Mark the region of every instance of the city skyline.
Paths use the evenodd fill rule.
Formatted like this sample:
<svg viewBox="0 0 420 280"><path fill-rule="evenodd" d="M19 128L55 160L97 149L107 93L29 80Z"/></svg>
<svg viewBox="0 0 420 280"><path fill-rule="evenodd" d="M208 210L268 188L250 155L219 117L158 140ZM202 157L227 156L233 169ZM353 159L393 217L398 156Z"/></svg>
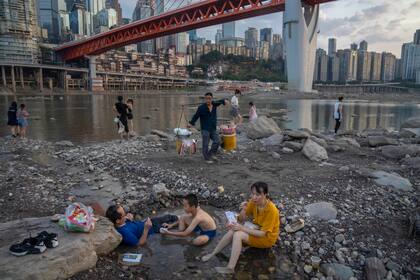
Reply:
<svg viewBox="0 0 420 280"><path fill-rule="evenodd" d="M369 44L369 50L380 52L384 51L393 53L400 58L402 43L413 41L413 30L420 29L420 17L416 16L416 11L420 10L420 0L403 1L405 3L395 3L391 0L359 0L355 1L349 0L341 0L336 2L327 3L321 6L320 13L320 19L318 39L318 48L328 49L328 38L333 37L337 39L337 49L343 49L350 48L350 43L355 43L359 44L362 40L366 40ZM245 31L250 27L254 27L258 29L267 28L272 28L274 33L282 34L282 13L277 13L259 17L236 21L236 36L244 37ZM222 29L221 25L213 26L197 30L198 36L214 41L215 35L218 29ZM123 11L123 17L131 17L131 14L137 2L136 0L120 0Z"/></svg>

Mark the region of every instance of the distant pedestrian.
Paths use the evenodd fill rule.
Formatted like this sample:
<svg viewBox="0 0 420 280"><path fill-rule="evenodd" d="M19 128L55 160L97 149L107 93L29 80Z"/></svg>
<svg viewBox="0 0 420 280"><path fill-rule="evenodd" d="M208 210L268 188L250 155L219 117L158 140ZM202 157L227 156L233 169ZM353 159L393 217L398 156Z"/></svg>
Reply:
<svg viewBox="0 0 420 280"><path fill-rule="evenodd" d="M17 117L19 129L19 134L22 138L26 138L28 124L28 120L27 119L29 116L29 114L26 109L26 105L21 103L20 108L17 113Z"/></svg>
<svg viewBox="0 0 420 280"><path fill-rule="evenodd" d="M239 89L235 89L234 95L232 96L231 101L231 111L230 113L233 119L233 121L235 124L242 123L242 117L239 112L239 101L238 97L241 95L241 91Z"/></svg>
<svg viewBox="0 0 420 280"><path fill-rule="evenodd" d="M8 120L7 124L10 128L11 129L12 137L16 137L18 133L18 129L17 110L17 103L14 101L13 101L10 106L8 110Z"/></svg>
<svg viewBox="0 0 420 280"><path fill-rule="evenodd" d="M335 133L336 135L340 127L343 117L343 107L342 102L344 98L343 96L340 96L334 106L334 114L333 116L335 120L335 130L334 128Z"/></svg>
<svg viewBox="0 0 420 280"><path fill-rule="evenodd" d="M128 99L127 102L128 112L127 116L129 129L129 134L130 136L134 136L135 134L134 130L133 117L133 112L132 114L134 102L133 99Z"/></svg>
<svg viewBox="0 0 420 280"><path fill-rule="evenodd" d="M253 102L249 102L249 121L251 122L257 119L258 117L256 110L256 107Z"/></svg>
<svg viewBox="0 0 420 280"><path fill-rule="evenodd" d="M128 111L128 105L123 102L123 98L122 96L118 96L117 98L118 102L116 104L115 102L114 111L119 115L117 116L118 120L118 126L119 132L122 128L124 129L121 134L121 137L125 136L123 135L128 135L129 131L128 124L128 117L127 119Z"/></svg>
<svg viewBox="0 0 420 280"><path fill-rule="evenodd" d="M213 94L209 92L205 94L205 103L199 106L196 112L187 126L189 128L195 125L195 122L200 118L201 131L202 137L202 152L205 160L210 164L212 158L217 152L218 148L220 144L220 139L218 133L216 129L217 125L217 107L221 105L225 105L229 103L229 101L224 99L216 101L213 101ZM209 151L208 146L211 139L213 142Z"/></svg>

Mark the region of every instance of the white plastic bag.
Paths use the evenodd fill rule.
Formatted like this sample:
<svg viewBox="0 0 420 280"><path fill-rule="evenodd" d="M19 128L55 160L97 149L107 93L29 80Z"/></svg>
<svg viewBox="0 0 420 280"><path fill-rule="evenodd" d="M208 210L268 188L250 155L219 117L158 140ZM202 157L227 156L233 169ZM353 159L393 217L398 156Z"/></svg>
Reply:
<svg viewBox="0 0 420 280"><path fill-rule="evenodd" d="M93 216L93 209L90 207L88 207L81 203L73 203L66 208L65 215L65 222L64 227L67 231L84 232L89 232L94 230L95 220Z"/></svg>

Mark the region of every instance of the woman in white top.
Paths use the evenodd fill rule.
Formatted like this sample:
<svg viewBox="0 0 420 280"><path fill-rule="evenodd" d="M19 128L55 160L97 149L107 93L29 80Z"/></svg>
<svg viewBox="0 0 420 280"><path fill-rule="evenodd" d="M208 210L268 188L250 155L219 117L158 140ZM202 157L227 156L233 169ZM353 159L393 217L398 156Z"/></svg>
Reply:
<svg viewBox="0 0 420 280"><path fill-rule="evenodd" d="M231 112L230 111L232 118L233 116L233 121L235 124L240 123L242 123L242 117L239 113L239 103L238 96L241 95L241 91L238 89L236 89L234 94L231 100L231 107L232 105Z"/></svg>
<svg viewBox="0 0 420 280"><path fill-rule="evenodd" d="M249 121L251 122L257 119L258 118L256 110L256 106L252 103L254 102L249 102Z"/></svg>
<svg viewBox="0 0 420 280"><path fill-rule="evenodd" d="M333 116L336 122L335 125L335 130L334 128L335 134L336 134L341 124L342 119L343 115L343 109L342 102L344 98L342 97L344 96L340 96L338 99L338 102L335 103L334 108L334 114Z"/></svg>

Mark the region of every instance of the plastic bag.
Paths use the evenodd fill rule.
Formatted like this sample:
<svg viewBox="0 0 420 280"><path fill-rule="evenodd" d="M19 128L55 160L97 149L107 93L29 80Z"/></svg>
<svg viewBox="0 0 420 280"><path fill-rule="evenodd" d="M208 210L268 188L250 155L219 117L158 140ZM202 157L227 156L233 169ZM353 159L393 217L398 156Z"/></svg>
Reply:
<svg viewBox="0 0 420 280"><path fill-rule="evenodd" d="M189 129L181 128L175 128L174 130L174 134L178 136L190 136L192 134L191 131L187 130Z"/></svg>
<svg viewBox="0 0 420 280"><path fill-rule="evenodd" d="M81 203L73 203L66 208L65 215L65 221L64 226L65 230L69 231L82 232L89 232L94 230L94 226L95 220L93 216L93 209L90 207L88 207Z"/></svg>
<svg viewBox="0 0 420 280"><path fill-rule="evenodd" d="M192 153L193 154L195 154L197 149L196 146L196 141L193 139L183 139L182 142L181 146L179 150L179 153L181 156L186 154L187 150L191 156Z"/></svg>

